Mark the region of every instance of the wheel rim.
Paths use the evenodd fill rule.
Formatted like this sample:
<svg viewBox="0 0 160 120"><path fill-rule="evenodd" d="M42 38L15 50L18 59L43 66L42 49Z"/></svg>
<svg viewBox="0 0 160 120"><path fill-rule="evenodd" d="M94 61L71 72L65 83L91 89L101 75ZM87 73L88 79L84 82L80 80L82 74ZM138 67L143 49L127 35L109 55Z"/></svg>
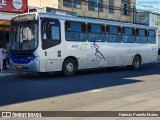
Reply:
<svg viewBox="0 0 160 120"><path fill-rule="evenodd" d="M74 69L74 65L72 63L68 63L66 67L66 69L70 72L72 72Z"/></svg>
<svg viewBox="0 0 160 120"><path fill-rule="evenodd" d="M139 60L135 60L134 62L134 66L137 68L138 68L140 63Z"/></svg>

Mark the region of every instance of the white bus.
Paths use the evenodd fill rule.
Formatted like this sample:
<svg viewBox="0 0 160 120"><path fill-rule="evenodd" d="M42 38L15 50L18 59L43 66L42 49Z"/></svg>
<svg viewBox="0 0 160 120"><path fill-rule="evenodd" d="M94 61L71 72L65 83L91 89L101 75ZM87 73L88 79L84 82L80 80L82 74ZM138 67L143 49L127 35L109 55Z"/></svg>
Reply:
<svg viewBox="0 0 160 120"><path fill-rule="evenodd" d="M32 72L44 73L58 71L63 71L66 76L74 75L77 70L86 69L107 67L122 66L130 66L134 69L139 69L141 64L149 63L157 61L158 55L158 49L157 28L142 25L127 23L104 20L77 17L73 16L66 16L58 15L50 13L28 13L13 17L11 21L10 42L9 48L10 54L10 60L12 65L16 70Z"/></svg>

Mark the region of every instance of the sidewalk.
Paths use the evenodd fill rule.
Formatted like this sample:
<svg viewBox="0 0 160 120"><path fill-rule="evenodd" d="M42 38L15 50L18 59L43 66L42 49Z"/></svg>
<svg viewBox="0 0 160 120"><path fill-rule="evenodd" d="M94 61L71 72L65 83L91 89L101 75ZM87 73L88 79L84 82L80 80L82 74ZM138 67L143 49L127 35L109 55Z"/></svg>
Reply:
<svg viewBox="0 0 160 120"><path fill-rule="evenodd" d="M16 73L11 67L10 65L7 65L7 69L6 69L2 71L0 71L0 77L3 76L11 75Z"/></svg>

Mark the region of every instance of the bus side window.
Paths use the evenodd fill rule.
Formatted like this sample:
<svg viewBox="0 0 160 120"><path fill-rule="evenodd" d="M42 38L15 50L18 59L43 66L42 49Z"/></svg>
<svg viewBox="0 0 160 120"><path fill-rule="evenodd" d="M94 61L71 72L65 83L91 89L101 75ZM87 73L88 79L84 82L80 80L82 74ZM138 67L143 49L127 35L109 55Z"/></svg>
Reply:
<svg viewBox="0 0 160 120"><path fill-rule="evenodd" d="M122 34L121 36L122 32L121 27L119 26L109 26L109 34L107 34L107 42L109 42L120 43L122 40Z"/></svg>
<svg viewBox="0 0 160 120"><path fill-rule="evenodd" d="M147 30L143 29L136 29L136 42L139 43L147 43Z"/></svg>
<svg viewBox="0 0 160 120"><path fill-rule="evenodd" d="M49 36L48 35L49 39L56 40L60 40L60 36L58 35L60 35L59 31L60 31L58 26L56 26L52 25L50 29Z"/></svg>
<svg viewBox="0 0 160 120"><path fill-rule="evenodd" d="M106 32L108 35L109 31L110 26L106 26Z"/></svg>
<svg viewBox="0 0 160 120"><path fill-rule="evenodd" d="M120 27L118 27L118 34L122 34L122 28Z"/></svg>
<svg viewBox="0 0 160 120"><path fill-rule="evenodd" d="M153 44L157 43L156 42L156 38L155 31L153 30L148 30L148 43Z"/></svg>
<svg viewBox="0 0 160 120"><path fill-rule="evenodd" d="M123 39L123 42L126 43L134 43L135 41L135 29L134 28L124 27L123 28L123 37L122 35Z"/></svg>
<svg viewBox="0 0 160 120"><path fill-rule="evenodd" d="M65 37L67 41L86 41L86 23L81 22L67 21L65 23Z"/></svg>
<svg viewBox="0 0 160 120"><path fill-rule="evenodd" d="M42 24L42 28L41 26L42 30L41 28L42 35L42 39L47 39L46 26L45 24Z"/></svg>
<svg viewBox="0 0 160 120"><path fill-rule="evenodd" d="M105 25L97 24L88 23L87 28L88 26L88 41L91 42L105 42L106 37L105 34Z"/></svg>
<svg viewBox="0 0 160 120"><path fill-rule="evenodd" d="M53 19L44 18L42 21L42 23L43 23L41 27L42 29L41 28L42 34L42 49L47 49L51 47L55 46L61 43L60 32L60 24L59 20Z"/></svg>

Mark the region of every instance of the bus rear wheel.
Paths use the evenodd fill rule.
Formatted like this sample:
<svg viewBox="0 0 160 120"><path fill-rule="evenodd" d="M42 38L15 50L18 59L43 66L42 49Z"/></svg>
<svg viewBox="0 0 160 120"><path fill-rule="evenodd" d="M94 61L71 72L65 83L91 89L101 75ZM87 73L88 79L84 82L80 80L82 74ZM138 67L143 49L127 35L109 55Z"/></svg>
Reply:
<svg viewBox="0 0 160 120"><path fill-rule="evenodd" d="M71 58L68 58L64 61L63 66L63 72L65 76L73 76L76 72L77 68L76 61L75 60Z"/></svg>
<svg viewBox="0 0 160 120"><path fill-rule="evenodd" d="M137 56L137 55L133 58L132 67L134 70L138 70L139 69L141 64L141 60L140 56Z"/></svg>

